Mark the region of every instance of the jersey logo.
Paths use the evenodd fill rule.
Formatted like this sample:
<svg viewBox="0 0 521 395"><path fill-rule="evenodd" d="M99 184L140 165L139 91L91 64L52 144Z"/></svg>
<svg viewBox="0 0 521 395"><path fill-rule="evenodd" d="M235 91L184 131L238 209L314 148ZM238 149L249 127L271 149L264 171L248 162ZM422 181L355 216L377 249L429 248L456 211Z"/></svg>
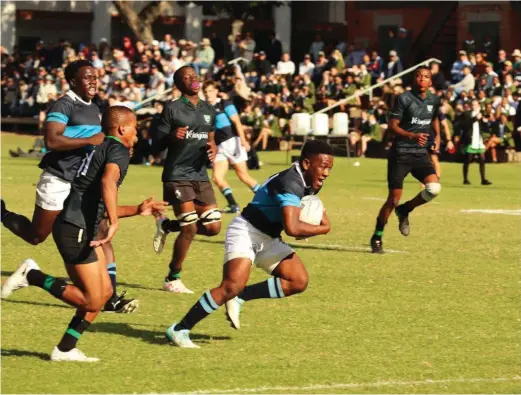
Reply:
<svg viewBox="0 0 521 395"><path fill-rule="evenodd" d="M433 108L433 105L427 105L428 112L432 112Z"/></svg>
<svg viewBox="0 0 521 395"><path fill-rule="evenodd" d="M210 124L211 118L211 116L210 115L206 115L205 113L204 118L206 123L209 124Z"/></svg>
<svg viewBox="0 0 521 395"><path fill-rule="evenodd" d="M423 126L425 125L429 125L431 122L431 120L422 120L416 117L413 117L411 121L411 124L418 124Z"/></svg>
<svg viewBox="0 0 521 395"><path fill-rule="evenodd" d="M186 134L186 139L197 139L199 140L208 138L208 133L206 132L197 133L193 130L188 130Z"/></svg>

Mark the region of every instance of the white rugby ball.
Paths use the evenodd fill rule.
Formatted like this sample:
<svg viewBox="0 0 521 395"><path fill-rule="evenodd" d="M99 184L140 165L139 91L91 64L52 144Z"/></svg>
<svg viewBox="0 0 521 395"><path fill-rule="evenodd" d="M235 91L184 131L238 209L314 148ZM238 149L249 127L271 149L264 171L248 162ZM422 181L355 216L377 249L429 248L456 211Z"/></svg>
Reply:
<svg viewBox="0 0 521 395"><path fill-rule="evenodd" d="M299 219L303 222L314 225L319 225L322 219L323 215L324 208L323 204L319 198L315 195L310 195L302 198L301 201L301 210Z"/></svg>

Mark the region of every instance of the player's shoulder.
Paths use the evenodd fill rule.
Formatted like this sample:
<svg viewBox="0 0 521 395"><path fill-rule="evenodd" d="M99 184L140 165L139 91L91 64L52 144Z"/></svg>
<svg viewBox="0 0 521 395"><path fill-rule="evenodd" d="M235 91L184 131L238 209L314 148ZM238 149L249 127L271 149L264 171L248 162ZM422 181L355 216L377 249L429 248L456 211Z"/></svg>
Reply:
<svg viewBox="0 0 521 395"><path fill-rule="evenodd" d="M306 185L302 174L300 168L299 164L294 164L289 168L281 172L279 176L275 180L279 187L284 190L295 194L301 197L305 194Z"/></svg>
<svg viewBox="0 0 521 395"><path fill-rule="evenodd" d="M211 104L204 100L200 100L200 106L202 110L212 112L210 113L215 114L216 112L215 108Z"/></svg>

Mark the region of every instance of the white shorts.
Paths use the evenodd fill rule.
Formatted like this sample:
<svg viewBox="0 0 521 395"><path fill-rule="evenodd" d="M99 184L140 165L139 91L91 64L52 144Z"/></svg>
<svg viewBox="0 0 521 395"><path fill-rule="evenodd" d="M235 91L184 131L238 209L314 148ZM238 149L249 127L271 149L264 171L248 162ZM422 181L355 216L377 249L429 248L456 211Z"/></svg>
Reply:
<svg viewBox="0 0 521 395"><path fill-rule="evenodd" d="M232 221L228 227L226 232L225 243L225 250L224 263L237 258L246 258L250 260L259 268L264 270L270 275L282 260L290 255L294 252L292 248L280 239L275 239L259 231L244 218L241 216L237 216Z"/></svg>
<svg viewBox="0 0 521 395"><path fill-rule="evenodd" d="M214 161L217 162L228 160L230 164L234 164L248 161L248 155L246 149L242 145L239 137L234 137L225 141L218 145L217 149L217 153Z"/></svg>
<svg viewBox="0 0 521 395"><path fill-rule="evenodd" d="M70 193L71 183L63 180L49 173L44 171L41 175L38 183L36 187L36 205L45 210L54 211L59 211L63 209L64 203Z"/></svg>

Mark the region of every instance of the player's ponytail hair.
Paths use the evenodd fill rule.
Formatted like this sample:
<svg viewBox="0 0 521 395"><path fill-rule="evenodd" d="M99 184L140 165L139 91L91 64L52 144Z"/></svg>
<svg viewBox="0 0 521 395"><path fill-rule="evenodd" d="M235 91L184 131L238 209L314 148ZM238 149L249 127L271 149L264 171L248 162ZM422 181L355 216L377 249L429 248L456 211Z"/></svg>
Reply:
<svg viewBox="0 0 521 395"><path fill-rule="evenodd" d="M323 141L319 140L310 140L305 143L302 149L300 159L300 164L305 159L311 159L312 156L322 154L329 155L333 155L333 150L331 146L327 143Z"/></svg>

